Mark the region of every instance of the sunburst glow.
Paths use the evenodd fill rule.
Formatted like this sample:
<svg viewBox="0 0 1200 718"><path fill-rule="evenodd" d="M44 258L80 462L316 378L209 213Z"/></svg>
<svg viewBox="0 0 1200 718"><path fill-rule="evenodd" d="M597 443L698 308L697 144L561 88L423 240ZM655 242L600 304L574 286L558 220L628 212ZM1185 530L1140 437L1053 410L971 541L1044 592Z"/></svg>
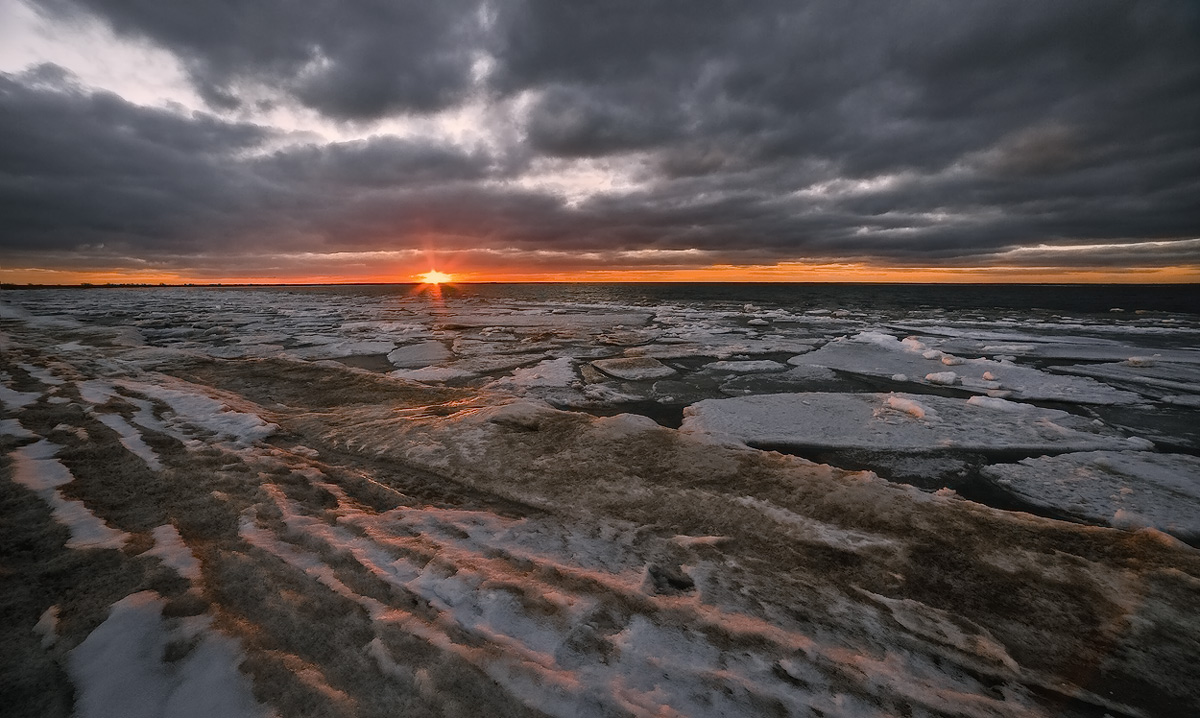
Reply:
<svg viewBox="0 0 1200 718"><path fill-rule="evenodd" d="M435 270L429 270L431 271L419 275L423 283L432 284L437 284L449 282L453 280L453 275Z"/></svg>

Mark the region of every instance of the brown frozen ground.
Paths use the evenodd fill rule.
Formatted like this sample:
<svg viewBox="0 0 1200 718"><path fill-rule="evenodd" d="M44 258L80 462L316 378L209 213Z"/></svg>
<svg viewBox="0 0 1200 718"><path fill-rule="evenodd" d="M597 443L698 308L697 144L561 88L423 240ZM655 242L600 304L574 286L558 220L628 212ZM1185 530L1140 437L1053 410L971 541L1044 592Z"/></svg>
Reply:
<svg viewBox="0 0 1200 718"><path fill-rule="evenodd" d="M329 362L212 359L132 345L119 333L4 321L0 367L10 396L3 415L34 436L0 435L0 493L2 525L0 699L6 715L70 715L79 697L70 656L120 599L143 590L161 595L167 621L203 615L240 646L239 667L265 711L284 716L502 715L1200 715L1200 553L1162 534L1088 527L999 510L774 453L706 442L636 417L599 418L478 391L432 388ZM39 439L61 446L55 458L75 477L58 490L128 537L121 548L70 548L72 536L40 495L14 479L20 451ZM153 554L155 528L173 526L201 567L195 577ZM119 415L144 443L144 452L111 427L104 415ZM160 657L167 672L195 647L182 642ZM241 435L211 418L254 427L254 416L277 427ZM44 617L53 606L58 620L47 634ZM86 351L56 349L71 341Z"/></svg>

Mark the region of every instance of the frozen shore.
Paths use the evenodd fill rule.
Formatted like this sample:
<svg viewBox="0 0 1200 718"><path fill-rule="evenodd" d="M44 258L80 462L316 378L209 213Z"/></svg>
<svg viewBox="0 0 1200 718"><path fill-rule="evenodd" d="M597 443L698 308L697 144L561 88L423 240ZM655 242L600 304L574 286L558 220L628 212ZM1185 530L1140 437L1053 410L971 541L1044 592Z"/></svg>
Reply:
<svg viewBox="0 0 1200 718"><path fill-rule="evenodd" d="M1063 339L1062 345L1103 347L1093 371L1054 372L1011 351L970 354L1001 339L941 325L918 338L888 331L885 321L752 307L472 305L435 309L420 301L346 303L302 294L182 292L112 294L103 310L66 293L0 297L0 482L3 492L5 646L0 684L8 703L31 715L220 715L680 715L1167 716L1200 712L1200 683L1193 674L1200 638L1200 558L1188 507L1200 504L1195 456L1160 449L1153 439L1169 434L1173 449L1190 447L1187 427L1160 426L1149 440L1109 417L1179 405L1163 397L1198 395L1189 353L1160 350L1156 372L1113 370L1112 355L1150 356L1154 347ZM978 454L978 477L1074 521L1005 510L797 456L812 451ZM661 425L669 408L679 407L683 429ZM942 370L971 381L929 379Z"/></svg>

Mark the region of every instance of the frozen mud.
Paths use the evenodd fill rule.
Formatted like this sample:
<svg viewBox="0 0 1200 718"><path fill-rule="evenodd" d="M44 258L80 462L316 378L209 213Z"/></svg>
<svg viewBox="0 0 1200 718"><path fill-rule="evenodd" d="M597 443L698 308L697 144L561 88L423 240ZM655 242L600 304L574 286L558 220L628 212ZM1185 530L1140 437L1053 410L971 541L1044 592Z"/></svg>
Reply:
<svg viewBox="0 0 1200 718"><path fill-rule="evenodd" d="M0 687L11 715L554 716L1174 716L1200 712L1200 684L1193 671L1200 638L1200 553L1174 536L1193 542L1194 457L1166 453L1097 411L1191 410L1088 377L1024 367L1057 381L1053 407L926 380L927 373L967 371L943 355L917 380L894 380L907 391L879 392L873 375L793 360L886 328L883 317L756 307L488 304L296 293L112 290L101 307L86 292L6 293L1 304L0 500L4 510ZM983 451L996 482L1066 520L998 508L747 445L779 439L799 445L900 448L913 466L956 461L953 450ZM417 347L377 371L328 359L382 354ZM646 357L673 371L661 379L618 369ZM1066 477L1054 491L1025 489L1024 473ZM667 412L686 410L683 432L665 426ZM1130 357L1169 347L1127 346ZM1096 391L1084 402L1064 386Z"/></svg>

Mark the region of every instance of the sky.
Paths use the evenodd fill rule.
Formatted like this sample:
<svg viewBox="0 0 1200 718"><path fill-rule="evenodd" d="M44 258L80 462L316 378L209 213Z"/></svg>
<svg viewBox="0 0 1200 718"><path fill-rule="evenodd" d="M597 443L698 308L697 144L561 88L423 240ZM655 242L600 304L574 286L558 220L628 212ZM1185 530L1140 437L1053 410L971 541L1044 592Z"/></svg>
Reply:
<svg viewBox="0 0 1200 718"><path fill-rule="evenodd" d="M17 283L410 281L433 268L466 280L1116 281L1200 282L1200 3L1182 0L941 0L830 2L727 0L272 0L177 3L154 0L0 0L0 281Z"/></svg>

